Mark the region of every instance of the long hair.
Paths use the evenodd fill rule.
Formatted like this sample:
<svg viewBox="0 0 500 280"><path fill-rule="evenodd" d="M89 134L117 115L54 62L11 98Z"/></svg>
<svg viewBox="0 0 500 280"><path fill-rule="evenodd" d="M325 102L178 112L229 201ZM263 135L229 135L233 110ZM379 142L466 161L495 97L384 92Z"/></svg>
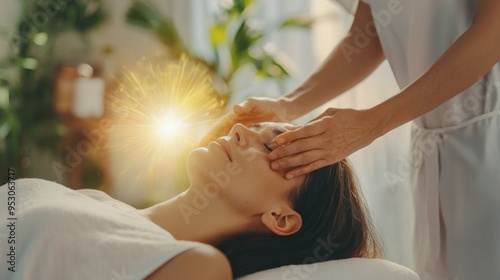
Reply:
<svg viewBox="0 0 500 280"><path fill-rule="evenodd" d="M335 164L324 167L308 174L302 186L290 193L290 200L293 207L302 217L302 226L297 233L287 236L282 236L266 233L248 233L232 237L221 242L217 247L226 255L230 262L234 278L239 277L259 271L292 264L308 264L323 261L357 257L374 258L380 256L380 248L372 231L370 219L364 205L351 168L345 159Z"/></svg>

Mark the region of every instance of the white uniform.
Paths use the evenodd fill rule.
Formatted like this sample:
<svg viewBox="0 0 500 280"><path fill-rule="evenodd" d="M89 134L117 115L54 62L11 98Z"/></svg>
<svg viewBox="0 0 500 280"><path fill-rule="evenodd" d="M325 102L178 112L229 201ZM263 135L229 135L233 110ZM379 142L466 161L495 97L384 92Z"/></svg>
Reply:
<svg viewBox="0 0 500 280"><path fill-rule="evenodd" d="M434 110L418 118L413 122L412 137L413 176L412 181L415 206L414 251L415 269L423 280L434 279L460 280L481 279L500 279L500 63L497 63L485 77L478 77L478 82L467 90ZM426 71L470 26L474 16L477 0L362 0L370 5L382 47L401 89L406 87ZM351 10L356 7L356 0L337 0L345 7Z"/></svg>

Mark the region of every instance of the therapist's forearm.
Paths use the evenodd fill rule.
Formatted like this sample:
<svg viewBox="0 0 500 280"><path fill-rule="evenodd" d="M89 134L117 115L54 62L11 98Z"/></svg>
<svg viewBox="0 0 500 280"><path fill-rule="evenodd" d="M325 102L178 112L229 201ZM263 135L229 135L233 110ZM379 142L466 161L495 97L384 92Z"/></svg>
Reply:
<svg viewBox="0 0 500 280"><path fill-rule="evenodd" d="M410 121L434 109L470 87L488 72L500 59L500 44L499 31L478 24L473 26L458 39L423 75L397 95L371 109L374 118L379 120L379 135L382 135L401 125Z"/></svg>
<svg viewBox="0 0 500 280"><path fill-rule="evenodd" d="M279 99L284 103L290 119L295 119L305 114L353 87L373 72L385 58L377 35L373 24L373 20L368 5L360 2L353 24L348 34L336 48L332 52L326 60L311 77L298 88L292 92ZM361 37L366 40L360 41Z"/></svg>

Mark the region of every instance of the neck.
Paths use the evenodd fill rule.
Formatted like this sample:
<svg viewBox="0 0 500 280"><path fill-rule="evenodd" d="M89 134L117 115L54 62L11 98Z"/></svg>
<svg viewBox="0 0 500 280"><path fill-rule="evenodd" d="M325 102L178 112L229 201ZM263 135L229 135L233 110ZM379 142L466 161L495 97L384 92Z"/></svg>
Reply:
<svg viewBox="0 0 500 280"><path fill-rule="evenodd" d="M189 190L171 199L140 211L138 212L173 235L176 239L181 240L196 241L208 244L214 245L231 236L253 229L260 224L260 216L250 217L246 217L236 214L216 198L201 197L199 192L191 188Z"/></svg>

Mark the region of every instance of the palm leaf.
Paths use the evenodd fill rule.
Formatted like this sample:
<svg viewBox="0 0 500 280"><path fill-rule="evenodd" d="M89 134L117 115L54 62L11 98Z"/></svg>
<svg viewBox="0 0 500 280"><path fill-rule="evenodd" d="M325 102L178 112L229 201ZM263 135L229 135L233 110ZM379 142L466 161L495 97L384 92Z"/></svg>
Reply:
<svg viewBox="0 0 500 280"><path fill-rule="evenodd" d="M307 15L298 15L286 19L282 21L279 25L279 28L289 28L287 27L304 28L309 29L314 23L317 19L315 17Z"/></svg>
<svg viewBox="0 0 500 280"><path fill-rule="evenodd" d="M134 1L132 5L127 12L126 17L127 24L128 23L150 31L156 35L161 42L175 49L180 52L187 52L176 29L172 21L171 21L162 15L149 3L141 1Z"/></svg>

